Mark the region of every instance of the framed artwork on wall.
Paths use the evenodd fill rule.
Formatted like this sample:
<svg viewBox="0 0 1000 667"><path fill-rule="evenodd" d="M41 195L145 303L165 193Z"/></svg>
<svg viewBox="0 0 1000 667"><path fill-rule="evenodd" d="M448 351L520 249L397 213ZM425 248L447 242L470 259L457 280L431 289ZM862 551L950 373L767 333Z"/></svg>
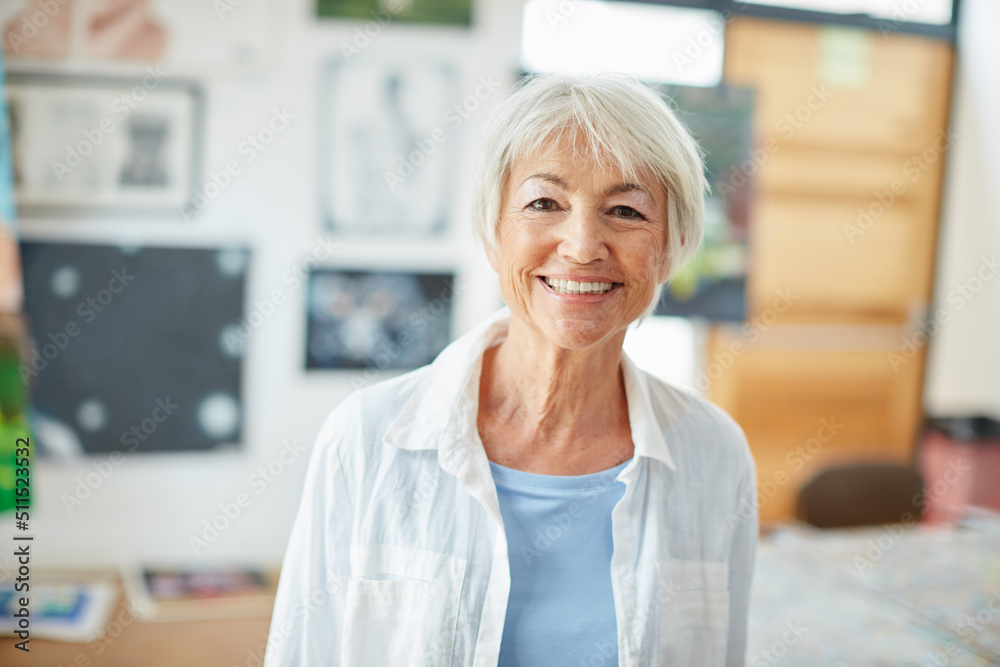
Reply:
<svg viewBox="0 0 1000 667"><path fill-rule="evenodd" d="M705 88L682 86L660 85L657 90L670 101L678 118L687 128L703 151L706 175L712 191L705 201L705 230L703 243L697 255L665 285L655 314L704 318L709 320L743 322L746 310L746 280L749 256L748 245L753 177L759 165L755 160L753 133L754 92L751 88L730 86Z"/></svg>
<svg viewBox="0 0 1000 667"><path fill-rule="evenodd" d="M218 0L212 3L201 0L5 0L0 6L0 29L5 55L10 62L57 68L100 67L127 70L158 62L173 75L194 76L244 74L259 70L271 61L283 37L280 21L283 5L265 0Z"/></svg>
<svg viewBox="0 0 1000 667"><path fill-rule="evenodd" d="M426 236L444 231L452 201L449 191L456 169L457 132L463 119L450 107L457 101L457 73L450 64L401 55L397 57L367 58L350 63L336 60L325 66L321 88L319 191L324 226L331 233L355 236Z"/></svg>
<svg viewBox="0 0 1000 667"><path fill-rule="evenodd" d="M310 272L307 313L306 369L411 369L430 363L451 340L452 311L456 293L453 274L356 271L317 269Z"/></svg>
<svg viewBox="0 0 1000 667"><path fill-rule="evenodd" d="M375 20L381 23L391 21L458 25L467 26L471 24L472 12L472 0L387 0L316 0L316 15L321 18L330 18Z"/></svg>
<svg viewBox="0 0 1000 667"><path fill-rule="evenodd" d="M25 309L34 351L21 368L21 377L32 389L32 420L42 453L66 459L87 454L147 452L205 451L241 442L243 404L241 389L243 346L231 343L239 340L250 251L239 246L210 248L131 247L26 241L21 244L25 289Z"/></svg>
<svg viewBox="0 0 1000 667"><path fill-rule="evenodd" d="M160 70L149 66L145 75L138 78L77 77L49 74L10 73L8 83L14 182L17 204L29 212L41 209L80 210L181 210L189 203L198 172L203 101L201 90L196 84L168 80Z"/></svg>

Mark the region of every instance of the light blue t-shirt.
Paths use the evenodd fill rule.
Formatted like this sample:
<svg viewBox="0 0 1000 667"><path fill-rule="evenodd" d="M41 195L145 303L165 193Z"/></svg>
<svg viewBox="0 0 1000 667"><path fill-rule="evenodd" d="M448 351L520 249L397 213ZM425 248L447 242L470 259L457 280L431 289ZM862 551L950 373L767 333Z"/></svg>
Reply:
<svg viewBox="0 0 1000 667"><path fill-rule="evenodd" d="M611 511L624 494L625 484L614 480L629 461L610 469L586 475L556 476L519 471L490 462L508 542L511 583L498 667L610 667L618 665L617 628L610 570L613 549Z"/></svg>

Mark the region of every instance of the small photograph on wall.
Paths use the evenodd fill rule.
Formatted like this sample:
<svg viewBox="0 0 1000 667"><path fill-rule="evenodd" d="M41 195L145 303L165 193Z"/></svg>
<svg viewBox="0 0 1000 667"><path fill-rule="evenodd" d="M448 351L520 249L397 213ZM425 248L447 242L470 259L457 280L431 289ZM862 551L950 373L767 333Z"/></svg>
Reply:
<svg viewBox="0 0 1000 667"><path fill-rule="evenodd" d="M326 228L332 233L356 236L426 236L444 231L448 218L458 142L457 133L464 119L452 107L458 103L456 70L447 62L423 61L410 55L377 58L373 55L350 63L339 60L329 63L323 73L320 121L319 180L320 207Z"/></svg>
<svg viewBox="0 0 1000 667"><path fill-rule="evenodd" d="M306 369L413 369L431 362L451 340L452 305L455 299L454 274L348 271L317 269L310 273L307 314Z"/></svg>
<svg viewBox="0 0 1000 667"><path fill-rule="evenodd" d="M201 114L201 97L198 87L173 81L157 81L154 75L133 79L84 78L11 73L8 84L15 192L18 205L30 210L47 209L105 210L110 209L180 210L190 199L197 165L197 131Z"/></svg>
<svg viewBox="0 0 1000 667"><path fill-rule="evenodd" d="M21 243L25 290L25 310L34 347L20 373L32 390L32 422L42 455L68 459L90 454L191 451L205 451L240 443L242 432L241 370L246 328L243 311L245 282L250 260L249 250L242 247L193 248L87 245L26 241Z"/></svg>
<svg viewBox="0 0 1000 667"><path fill-rule="evenodd" d="M242 73L266 64L281 34L273 28L278 5L267 0L219 0L213 3L202 0L7 0L0 4L0 29L5 55L14 62L85 65L140 65L161 62L170 73L211 74Z"/></svg>
<svg viewBox="0 0 1000 667"><path fill-rule="evenodd" d="M703 150L707 177L711 187L711 195L706 198L704 241L697 255L665 286L655 314L703 318L720 321L744 321L746 308L745 297L748 254L749 216L753 176L757 169L753 154L753 117L754 93L752 88L726 86L711 88L661 85L657 88L671 103L679 119L688 129Z"/></svg>
<svg viewBox="0 0 1000 667"><path fill-rule="evenodd" d="M448 24L467 26L471 24L472 10L472 0L316 0L316 15L321 18L334 18L390 21Z"/></svg>

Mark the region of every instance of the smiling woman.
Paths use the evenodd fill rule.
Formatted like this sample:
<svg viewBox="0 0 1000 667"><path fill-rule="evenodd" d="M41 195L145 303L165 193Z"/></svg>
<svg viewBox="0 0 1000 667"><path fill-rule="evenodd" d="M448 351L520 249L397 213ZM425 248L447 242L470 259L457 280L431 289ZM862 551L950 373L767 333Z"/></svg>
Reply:
<svg viewBox="0 0 1000 667"><path fill-rule="evenodd" d="M757 529L754 465L741 429L719 408L641 372L621 350L627 327L655 307L660 286L701 242L705 179L697 147L662 99L637 81L616 74L585 78L557 75L530 78L500 106L486 129L476 181L474 223L509 306L446 348L431 365L356 393L330 415L317 442L282 573L268 647L267 665L650 665L742 666Z"/></svg>

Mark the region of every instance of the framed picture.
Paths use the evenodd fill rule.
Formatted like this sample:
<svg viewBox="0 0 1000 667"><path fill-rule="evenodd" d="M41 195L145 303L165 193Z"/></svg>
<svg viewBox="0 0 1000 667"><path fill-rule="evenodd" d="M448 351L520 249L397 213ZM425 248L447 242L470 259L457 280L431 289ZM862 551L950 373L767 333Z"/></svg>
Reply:
<svg viewBox="0 0 1000 667"><path fill-rule="evenodd" d="M126 79L9 73L7 90L10 114L14 185L17 205L28 211L42 209L115 209L180 210L188 205L198 174L203 99L199 86L167 79L160 69L150 66L143 77Z"/></svg>
<svg viewBox="0 0 1000 667"><path fill-rule="evenodd" d="M116 0L112 2L87 0L6 0L0 6L0 30L5 54L11 62L64 66L140 68L146 64L160 63L173 74L195 76L238 74L244 75L267 66L279 50L284 31L280 28L283 6L264 0Z"/></svg>
<svg viewBox="0 0 1000 667"><path fill-rule="evenodd" d="M25 287L25 310L35 348L21 367L21 379L32 388L31 420L41 454L68 459L87 454L149 452L202 451L230 447L241 442L243 405L241 395L242 361L249 330L243 310L246 275L251 257L248 249L239 246L210 248L134 247L25 241L21 244Z"/></svg>
<svg viewBox="0 0 1000 667"><path fill-rule="evenodd" d="M456 296L453 274L343 271L317 268L310 273L307 314L306 369L411 369L430 363L451 340L452 305Z"/></svg>
<svg viewBox="0 0 1000 667"><path fill-rule="evenodd" d="M687 128L704 152L706 175L711 187L711 195L706 198L704 240L698 253L664 288L655 314L703 318L715 321L744 321L746 308L746 279L748 263L749 216L753 177L759 166L754 160L753 127L754 91L750 88L730 86L707 88L662 85L657 88L671 103L679 119Z"/></svg>
<svg viewBox="0 0 1000 667"><path fill-rule="evenodd" d="M323 73L321 110L319 183L320 207L326 228L333 233L358 236L399 235L416 236L434 234L445 228L452 199L448 190L454 177L458 131L464 119L452 107L457 101L457 74L446 62L428 62L409 56L392 58L363 58L351 63L336 61L327 65Z"/></svg>
<svg viewBox="0 0 1000 667"><path fill-rule="evenodd" d="M334 18L374 20L380 23L392 21L461 25L466 26L471 25L472 0L316 0L316 16L323 18Z"/></svg>

